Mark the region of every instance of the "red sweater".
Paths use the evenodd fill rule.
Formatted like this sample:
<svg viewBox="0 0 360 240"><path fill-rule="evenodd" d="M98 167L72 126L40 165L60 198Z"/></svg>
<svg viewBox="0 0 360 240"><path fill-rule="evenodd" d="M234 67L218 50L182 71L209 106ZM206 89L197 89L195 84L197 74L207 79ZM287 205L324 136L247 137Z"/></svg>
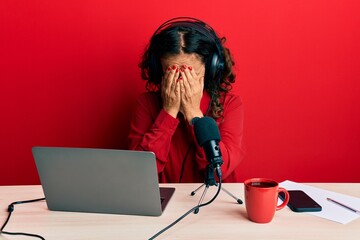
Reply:
<svg viewBox="0 0 360 240"><path fill-rule="evenodd" d="M174 118L162 109L160 94L152 92L148 92L143 94L139 97L131 123L129 137L130 150L153 151L156 156L159 182L164 183L193 182L197 183L204 182L204 175L208 162L202 148L197 144L193 129L184 118L180 112L177 118ZM242 140L243 140L243 111L242 102L239 96L228 93L225 98L224 105L223 120L218 118L217 123L219 128L221 139L219 144L224 162L221 167L223 175L223 182L239 182L241 171L239 165L244 155ZM201 101L201 110L205 116L210 101L210 97L205 91Z"/></svg>

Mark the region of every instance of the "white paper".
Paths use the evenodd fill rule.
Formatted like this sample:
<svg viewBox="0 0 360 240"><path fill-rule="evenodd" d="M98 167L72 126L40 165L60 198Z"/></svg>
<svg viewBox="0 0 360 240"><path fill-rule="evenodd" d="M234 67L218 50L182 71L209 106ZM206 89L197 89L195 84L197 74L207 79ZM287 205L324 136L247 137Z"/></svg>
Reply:
<svg viewBox="0 0 360 240"><path fill-rule="evenodd" d="M353 197L348 195L338 193L318 188L304 184L301 184L287 180L279 184L282 187L288 190L302 190L322 206L322 211L318 212L308 212L306 213L344 224L348 223L360 217L359 215L352 211L338 205L327 200L329 198L344 204L354 209L360 210L360 198Z"/></svg>

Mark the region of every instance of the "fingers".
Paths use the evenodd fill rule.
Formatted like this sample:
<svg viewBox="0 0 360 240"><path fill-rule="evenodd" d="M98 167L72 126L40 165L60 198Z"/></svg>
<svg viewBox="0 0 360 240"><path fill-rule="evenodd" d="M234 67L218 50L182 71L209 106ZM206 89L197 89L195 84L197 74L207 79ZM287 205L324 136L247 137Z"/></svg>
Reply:
<svg viewBox="0 0 360 240"><path fill-rule="evenodd" d="M175 66L168 67L165 72L162 81L162 86L163 90L166 95L170 94L176 90L180 91L189 95L192 95L197 92L202 92L204 85L204 77L205 67L201 68L198 73L190 66L183 65L179 68ZM180 85L180 89L176 89ZM179 82L181 84L176 84Z"/></svg>
<svg viewBox="0 0 360 240"><path fill-rule="evenodd" d="M185 67L183 66L181 70L181 76L183 80L179 81L180 85L181 101L183 113L186 119L191 119L195 116L199 116L202 115L200 108L200 104L203 93L203 84L204 78L202 74L197 74L195 70L191 67Z"/></svg>
<svg viewBox="0 0 360 240"><path fill-rule="evenodd" d="M180 99L180 94L181 96L180 91L181 91L180 87L180 83L178 82L177 81L174 85L174 88L175 96Z"/></svg>
<svg viewBox="0 0 360 240"><path fill-rule="evenodd" d="M190 82L193 78L193 80L197 80L201 81L201 77L203 77L205 73L205 67L202 67L198 73L190 66L183 65L180 69L181 75L184 78L188 79Z"/></svg>
<svg viewBox="0 0 360 240"><path fill-rule="evenodd" d="M177 68L174 72L173 76L170 81L171 83L170 82L170 87L171 91L174 91L177 87L179 84L177 82L180 75L180 73Z"/></svg>
<svg viewBox="0 0 360 240"><path fill-rule="evenodd" d="M180 73L182 78L181 80L182 90L190 90L192 85L194 84L194 79L191 72L188 67L186 67L185 65L180 68Z"/></svg>
<svg viewBox="0 0 360 240"><path fill-rule="evenodd" d="M163 103L163 109L169 113L169 114L175 118L176 118L177 115L180 107L181 102L180 85L177 81L180 75L179 71L176 66L165 69L163 80L162 81L161 91Z"/></svg>
<svg viewBox="0 0 360 240"><path fill-rule="evenodd" d="M171 84L171 83L174 78L176 71L176 66L172 66L174 67L168 67L162 79L162 85L164 89L168 89Z"/></svg>
<svg viewBox="0 0 360 240"><path fill-rule="evenodd" d="M183 82L183 87L184 85L186 91L196 90L194 89L199 89L199 87L202 91L204 84L204 79L205 67L201 68L199 73L195 73L197 72L190 66L183 65L180 69L180 73L184 83Z"/></svg>
<svg viewBox="0 0 360 240"><path fill-rule="evenodd" d="M200 78L200 80L202 88L204 87L204 81L205 71L205 67L203 67L198 75Z"/></svg>
<svg viewBox="0 0 360 240"><path fill-rule="evenodd" d="M162 89L163 93L167 94L171 94L171 92L175 90L177 79L178 79L180 74L179 71L176 66L172 66L174 67L168 67L166 71L162 80Z"/></svg>

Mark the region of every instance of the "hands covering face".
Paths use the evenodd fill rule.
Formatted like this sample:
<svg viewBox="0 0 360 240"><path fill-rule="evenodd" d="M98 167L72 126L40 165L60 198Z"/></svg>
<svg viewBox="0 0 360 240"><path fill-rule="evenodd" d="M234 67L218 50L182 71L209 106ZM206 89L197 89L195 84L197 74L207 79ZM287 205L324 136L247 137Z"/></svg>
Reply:
<svg viewBox="0 0 360 240"><path fill-rule="evenodd" d="M174 117L176 117L179 111L183 113L187 121L191 121L191 119L195 117L199 117L203 116L203 115L200 109L200 104L203 93L204 83L204 77L205 67L200 68L198 73L190 66L185 65L179 66L174 65L167 68L164 74L162 81L162 88L161 90L163 102L163 106L164 110Z"/></svg>

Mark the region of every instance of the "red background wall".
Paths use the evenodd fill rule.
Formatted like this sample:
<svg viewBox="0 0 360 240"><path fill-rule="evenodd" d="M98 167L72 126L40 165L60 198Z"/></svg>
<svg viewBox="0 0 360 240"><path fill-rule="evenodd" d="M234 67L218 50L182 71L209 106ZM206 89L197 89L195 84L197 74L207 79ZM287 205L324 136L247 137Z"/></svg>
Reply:
<svg viewBox="0 0 360 240"><path fill-rule="evenodd" d="M154 30L167 19L181 15L197 17L211 24L221 36L225 35L236 61L237 82L233 90L243 97L245 109L245 138L247 155L242 164L243 178L258 176L307 182L360 182L360 35L360 2L356 0L350 1L315 0L291 1L242 1L236 0L219 2L211 0L183 1L126 1L90 0L76 1L71 0L51 1L4 0L0 4L0 152L1 169L0 176L0 185L23 184L37 184L39 181L31 153L31 147L36 145L109 148L125 149L131 112L136 98L144 89L137 66L142 52Z"/></svg>

